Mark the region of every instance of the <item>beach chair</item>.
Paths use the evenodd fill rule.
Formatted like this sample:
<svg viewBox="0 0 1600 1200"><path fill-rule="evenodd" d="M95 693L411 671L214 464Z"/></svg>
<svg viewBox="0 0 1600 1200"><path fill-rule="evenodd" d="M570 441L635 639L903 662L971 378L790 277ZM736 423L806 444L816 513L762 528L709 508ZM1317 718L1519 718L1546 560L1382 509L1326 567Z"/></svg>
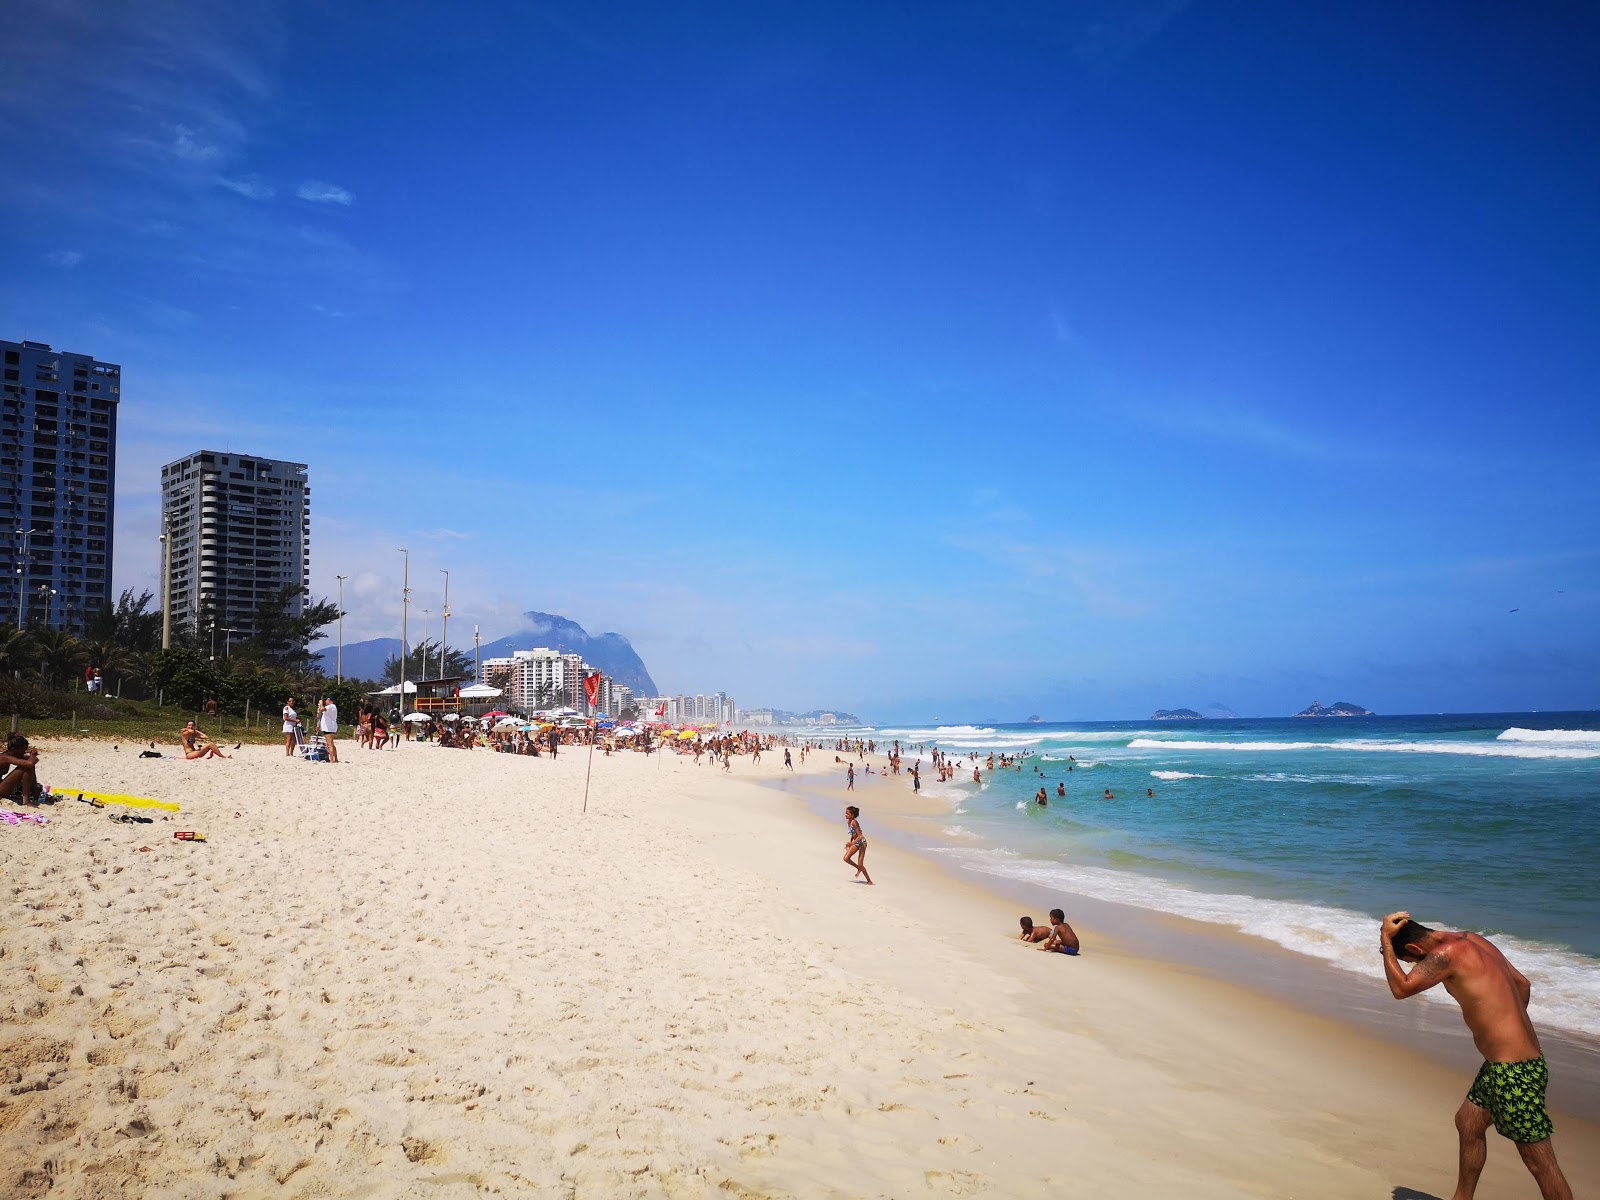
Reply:
<svg viewBox="0 0 1600 1200"><path fill-rule="evenodd" d="M323 737L319 734L307 739L304 732L303 726L296 726L295 733L295 756L306 761L328 761Z"/></svg>

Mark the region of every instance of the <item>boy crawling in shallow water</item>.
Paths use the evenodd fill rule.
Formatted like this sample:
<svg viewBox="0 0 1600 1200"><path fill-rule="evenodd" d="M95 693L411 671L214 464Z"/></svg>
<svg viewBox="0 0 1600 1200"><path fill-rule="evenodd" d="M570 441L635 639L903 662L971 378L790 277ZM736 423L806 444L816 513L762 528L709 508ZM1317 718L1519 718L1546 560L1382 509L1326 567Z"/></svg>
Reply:
<svg viewBox="0 0 1600 1200"><path fill-rule="evenodd" d="M1047 928L1036 927L1032 918L1025 915L1020 918L1021 934L1019 940L1030 943L1036 943L1048 939L1051 935L1051 930Z"/></svg>

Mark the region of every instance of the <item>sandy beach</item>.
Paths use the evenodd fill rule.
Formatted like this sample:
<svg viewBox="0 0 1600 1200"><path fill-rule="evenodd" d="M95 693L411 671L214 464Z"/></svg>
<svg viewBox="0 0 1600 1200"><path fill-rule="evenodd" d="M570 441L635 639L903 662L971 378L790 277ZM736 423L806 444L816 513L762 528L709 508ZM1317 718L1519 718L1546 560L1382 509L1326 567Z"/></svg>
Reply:
<svg viewBox="0 0 1600 1200"><path fill-rule="evenodd" d="M580 813L586 758L570 749L554 761L406 744L391 753L346 747L341 765L305 764L253 745L227 763L137 759L134 748L88 743L43 744L42 782L179 801L182 813L131 826L70 800L45 809L50 827L0 827L6 893L0 911L0 1195L250 1197L258 1196L889 1197L927 1196L1448 1197L1455 1179L1452 1116L1477 1063L1449 1069L1334 1021L1176 965L1137 956L1083 922L1083 958L1046 957L1012 942L1016 907L878 839L868 861L879 886L855 885L841 859L844 830L773 787L782 754L722 771L681 758L595 757L588 813ZM1578 1195L1600 1189L1600 1128L1557 1112L1556 1150ZM1511 1144L1493 1135L1480 1196L1536 1196ZM856 793L870 840L875 802L893 786L875 779ZM813 760L817 793L833 795L831 752Z"/></svg>

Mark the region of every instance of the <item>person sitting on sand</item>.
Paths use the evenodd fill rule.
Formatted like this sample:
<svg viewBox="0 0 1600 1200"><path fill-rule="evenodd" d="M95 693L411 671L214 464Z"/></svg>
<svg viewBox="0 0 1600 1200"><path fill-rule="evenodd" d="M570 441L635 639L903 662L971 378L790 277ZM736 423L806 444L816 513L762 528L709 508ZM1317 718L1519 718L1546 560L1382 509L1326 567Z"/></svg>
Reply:
<svg viewBox="0 0 1600 1200"><path fill-rule="evenodd" d="M1048 928L1036 927L1032 917L1024 915L1020 919L1021 932L1019 940L1029 943L1037 943L1052 937L1052 931Z"/></svg>
<svg viewBox="0 0 1600 1200"><path fill-rule="evenodd" d="M199 730L194 720L189 720L180 735L180 740L185 758L190 761L214 757L229 758Z"/></svg>
<svg viewBox="0 0 1600 1200"><path fill-rule="evenodd" d="M1063 909L1052 909L1050 913L1051 931L1041 947L1042 951L1077 956L1080 951L1080 942L1072 927L1065 921Z"/></svg>
<svg viewBox="0 0 1600 1200"><path fill-rule="evenodd" d="M15 796L18 802L28 805L36 804L38 751L30 749L26 738L18 732L9 736L6 742L4 752L0 754L0 768L4 768L4 774L0 776L0 798Z"/></svg>

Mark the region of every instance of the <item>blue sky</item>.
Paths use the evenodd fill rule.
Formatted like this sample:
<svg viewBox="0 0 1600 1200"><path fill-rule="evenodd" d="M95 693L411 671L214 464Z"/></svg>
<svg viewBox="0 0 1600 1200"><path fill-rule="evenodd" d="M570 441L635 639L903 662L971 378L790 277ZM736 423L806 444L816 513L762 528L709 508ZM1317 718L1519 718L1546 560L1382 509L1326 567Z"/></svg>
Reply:
<svg viewBox="0 0 1600 1200"><path fill-rule="evenodd" d="M1 51L0 130L9 174L0 195L0 330L124 364L116 584L155 586L159 464L204 445L311 462L315 592L347 574L348 640L398 631L399 546L410 546L418 609L450 568L455 632L510 633L521 609L540 608L630 635L661 685L792 707L839 706L884 719L1144 716L1152 707L1212 702L1263 715L1345 698L1388 712L1600 706L1600 295L1598 24L1593 9L1192 3L549 5L96 3L22 0Z"/></svg>

